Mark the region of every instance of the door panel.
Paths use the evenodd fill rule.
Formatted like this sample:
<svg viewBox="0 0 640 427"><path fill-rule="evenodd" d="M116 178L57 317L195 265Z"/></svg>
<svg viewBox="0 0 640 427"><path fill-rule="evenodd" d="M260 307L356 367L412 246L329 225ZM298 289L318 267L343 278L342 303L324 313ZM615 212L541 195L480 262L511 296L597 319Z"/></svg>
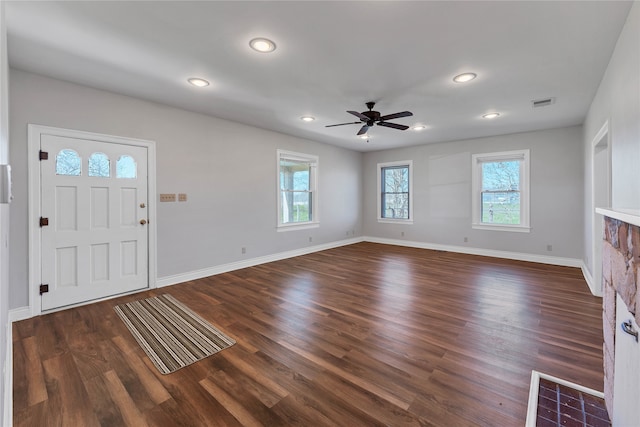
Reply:
<svg viewBox="0 0 640 427"><path fill-rule="evenodd" d="M149 287L148 260L148 228L140 219L148 220L147 147L41 134L41 150L49 153L49 158L40 162L41 184L41 215L49 218L49 226L42 227L42 283L49 284L49 292L42 295L42 310L47 310Z"/></svg>

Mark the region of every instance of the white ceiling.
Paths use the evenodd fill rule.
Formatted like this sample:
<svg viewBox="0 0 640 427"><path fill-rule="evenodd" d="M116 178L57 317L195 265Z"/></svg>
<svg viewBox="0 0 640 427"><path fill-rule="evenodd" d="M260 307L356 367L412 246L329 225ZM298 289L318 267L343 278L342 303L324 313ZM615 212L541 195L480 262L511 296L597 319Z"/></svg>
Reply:
<svg viewBox="0 0 640 427"><path fill-rule="evenodd" d="M631 6L631 2L598 1L438 2L365 1L213 2L136 2L6 1L10 63L12 67L334 145L365 151L582 124ZM357 121L346 110L366 111L365 101L377 101L376 109L384 115L409 109L415 116L392 121L406 125L425 124L426 131L401 131L377 126L369 131L369 143L355 137L360 125L325 128L330 124ZM278 49L270 54L256 53L247 44L254 36L274 39ZM467 84L453 83L452 76L467 71L478 73L478 78ZM555 96L556 103L548 107L532 109L531 100ZM213 83L203 90L190 86L185 79L196 76ZM481 119L482 113L498 111L502 116L493 120ZM309 124L299 118L309 114L317 118Z"/></svg>

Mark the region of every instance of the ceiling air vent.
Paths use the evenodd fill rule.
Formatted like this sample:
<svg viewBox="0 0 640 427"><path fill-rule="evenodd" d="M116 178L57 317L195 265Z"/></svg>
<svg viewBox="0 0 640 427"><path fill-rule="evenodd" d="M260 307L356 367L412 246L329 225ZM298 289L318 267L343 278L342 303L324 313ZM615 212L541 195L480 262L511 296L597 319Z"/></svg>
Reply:
<svg viewBox="0 0 640 427"><path fill-rule="evenodd" d="M550 98L540 99L531 101L532 103L532 107L534 108L543 107L551 105L555 103L555 99L556 98L552 97Z"/></svg>

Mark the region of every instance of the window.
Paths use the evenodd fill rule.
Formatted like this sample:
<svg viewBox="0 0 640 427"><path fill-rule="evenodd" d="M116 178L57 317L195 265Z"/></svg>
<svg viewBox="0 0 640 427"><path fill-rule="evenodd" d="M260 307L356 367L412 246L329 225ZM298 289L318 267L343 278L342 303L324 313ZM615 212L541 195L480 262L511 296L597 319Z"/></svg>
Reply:
<svg viewBox="0 0 640 427"><path fill-rule="evenodd" d="M395 222L412 223L413 219L412 184L412 161L403 161L401 162L382 163L378 164L378 222Z"/></svg>
<svg viewBox="0 0 640 427"><path fill-rule="evenodd" d="M81 176L81 160L77 152L73 150L69 149L63 149L57 154L56 159L56 175Z"/></svg>
<svg viewBox="0 0 640 427"><path fill-rule="evenodd" d="M96 152L92 154L89 158L88 171L88 176L95 177L110 177L110 161L107 155L103 153Z"/></svg>
<svg viewBox="0 0 640 427"><path fill-rule="evenodd" d="M119 178L131 179L135 179L137 175L137 165L134 159L130 156L126 155L122 155L116 162L116 177Z"/></svg>
<svg viewBox="0 0 640 427"><path fill-rule="evenodd" d="M472 185L473 201L473 228L526 232L530 232L529 221L529 150L520 150L507 152L480 154L472 155L473 181Z"/></svg>
<svg viewBox="0 0 640 427"><path fill-rule="evenodd" d="M281 231L298 228L318 227L317 180L318 158L314 156L278 150L278 227Z"/></svg>

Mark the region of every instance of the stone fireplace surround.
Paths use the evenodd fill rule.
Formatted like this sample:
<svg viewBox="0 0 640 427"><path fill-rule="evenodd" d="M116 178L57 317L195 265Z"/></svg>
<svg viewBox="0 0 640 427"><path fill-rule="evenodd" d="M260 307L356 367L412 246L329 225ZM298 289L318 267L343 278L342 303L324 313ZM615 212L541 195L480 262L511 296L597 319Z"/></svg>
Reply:
<svg viewBox="0 0 640 427"><path fill-rule="evenodd" d="M640 272L640 218L635 211L628 211L601 209L596 209L598 213L605 215L602 255L603 327L604 342L603 349L604 377L604 392L606 405L609 414L613 414L614 369L615 355L616 319L616 299L618 294L625 305L627 309L634 317L637 323L640 324Z"/></svg>

